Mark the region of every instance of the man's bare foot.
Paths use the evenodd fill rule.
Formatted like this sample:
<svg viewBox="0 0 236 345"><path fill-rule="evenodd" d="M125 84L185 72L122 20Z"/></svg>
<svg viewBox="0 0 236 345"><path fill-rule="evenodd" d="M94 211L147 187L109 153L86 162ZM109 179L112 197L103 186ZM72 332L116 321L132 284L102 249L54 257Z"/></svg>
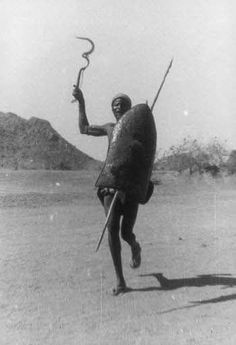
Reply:
<svg viewBox="0 0 236 345"><path fill-rule="evenodd" d="M134 269L139 267L141 264L141 248L138 242L136 242L132 245L131 249L132 253L132 257L130 261L130 267Z"/></svg>

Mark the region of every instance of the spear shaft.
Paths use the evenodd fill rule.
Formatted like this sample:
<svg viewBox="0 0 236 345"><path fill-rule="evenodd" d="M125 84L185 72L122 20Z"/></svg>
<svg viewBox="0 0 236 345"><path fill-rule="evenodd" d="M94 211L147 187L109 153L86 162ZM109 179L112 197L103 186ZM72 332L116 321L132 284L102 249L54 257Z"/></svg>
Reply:
<svg viewBox="0 0 236 345"><path fill-rule="evenodd" d="M104 235L111 215L117 199L118 199L119 195L119 191L116 191L116 192L113 198L107 214L105 222L102 233L96 248L96 252L98 251Z"/></svg>
<svg viewBox="0 0 236 345"><path fill-rule="evenodd" d="M165 81L171 67L173 62L173 58L172 58L165 74L161 84L156 95L152 105L151 107L151 111L153 111L153 109L158 98L160 93Z"/></svg>

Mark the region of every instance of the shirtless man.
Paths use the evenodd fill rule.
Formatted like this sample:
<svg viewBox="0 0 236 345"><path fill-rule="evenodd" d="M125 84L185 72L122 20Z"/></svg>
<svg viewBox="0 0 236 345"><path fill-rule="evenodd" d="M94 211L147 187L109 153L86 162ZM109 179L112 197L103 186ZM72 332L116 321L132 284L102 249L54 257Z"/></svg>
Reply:
<svg viewBox="0 0 236 345"><path fill-rule="evenodd" d="M138 202L132 199L127 193L124 197L118 199L116 202L107 227L108 229L108 238L109 246L115 270L117 282L116 288L113 289L113 295L117 295L126 291L127 291L126 283L123 275L121 255L121 245L119 232L121 231L121 237L131 246L131 256L130 265L133 269L139 267L141 263L141 248L133 232L133 228L136 220L138 209ZM102 125L90 125L87 118L84 99L82 91L78 88L74 88L73 95L79 103L79 120L78 122L80 133L83 134L95 136L107 136L110 144L115 123L109 123ZM126 94L118 94L113 99L111 105L112 111L117 122L131 107L131 100ZM107 214L116 190L109 188L98 189L98 196L104 208L105 214Z"/></svg>

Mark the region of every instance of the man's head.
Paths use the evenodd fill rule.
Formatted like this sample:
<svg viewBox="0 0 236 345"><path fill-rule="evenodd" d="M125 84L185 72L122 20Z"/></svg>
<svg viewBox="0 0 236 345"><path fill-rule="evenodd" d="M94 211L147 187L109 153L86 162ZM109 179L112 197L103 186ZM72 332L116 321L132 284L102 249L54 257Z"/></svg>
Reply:
<svg viewBox="0 0 236 345"><path fill-rule="evenodd" d="M131 99L125 94L119 93L121 94L117 94L112 100L112 102L111 104L113 113L117 121L121 118L124 113L128 111L131 107Z"/></svg>

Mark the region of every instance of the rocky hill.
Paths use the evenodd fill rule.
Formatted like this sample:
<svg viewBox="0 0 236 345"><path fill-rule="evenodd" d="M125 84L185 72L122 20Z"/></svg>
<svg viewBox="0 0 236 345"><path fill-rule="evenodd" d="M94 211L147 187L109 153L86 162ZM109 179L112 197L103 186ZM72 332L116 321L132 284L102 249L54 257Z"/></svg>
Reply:
<svg viewBox="0 0 236 345"><path fill-rule="evenodd" d="M4 113L0 112L0 169L45 169L68 170L91 169L97 169L101 167L102 163L95 160L79 150L64 139L59 133L54 130L48 121L33 117L28 120L22 118L12 113Z"/></svg>

